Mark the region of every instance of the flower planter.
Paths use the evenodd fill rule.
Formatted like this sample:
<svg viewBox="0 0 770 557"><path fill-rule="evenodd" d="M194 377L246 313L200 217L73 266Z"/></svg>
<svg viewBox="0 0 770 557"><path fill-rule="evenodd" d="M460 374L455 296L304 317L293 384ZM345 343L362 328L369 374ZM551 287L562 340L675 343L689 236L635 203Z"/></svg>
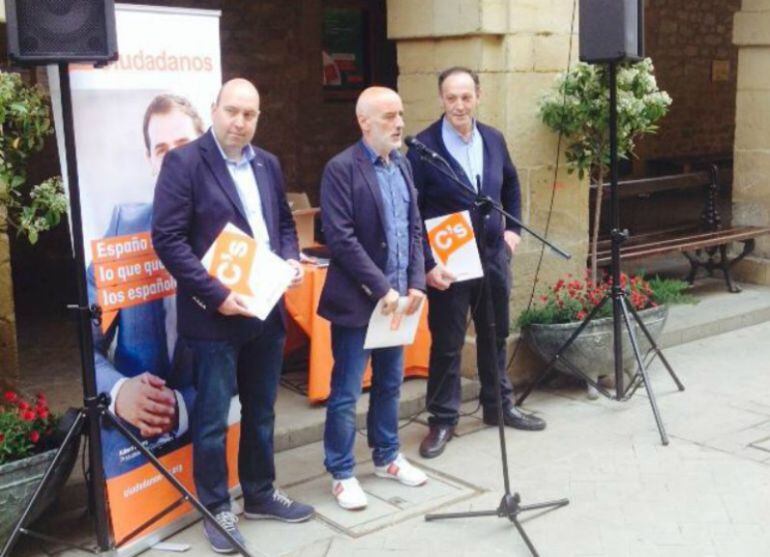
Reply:
<svg viewBox="0 0 770 557"><path fill-rule="evenodd" d="M0 465L0 537L4 540L21 514L27 501L31 496L55 455L55 449L29 457ZM43 506L38 506L39 511L43 510Z"/></svg>
<svg viewBox="0 0 770 557"><path fill-rule="evenodd" d="M562 356L588 376L595 379L600 375L614 376L613 335L613 323L611 317L592 320ZM574 322L563 324L530 324L522 330L522 335L527 343L545 362L549 362L582 322ZM661 306L637 312L656 343L664 327L668 314L668 306ZM624 371L632 372L636 371L636 361L624 323L622 328L623 362ZM651 347L643 332L632 317L633 326L643 357ZM554 368L565 373L571 373L570 368L558 361Z"/></svg>
<svg viewBox="0 0 770 557"><path fill-rule="evenodd" d="M4 543L17 519L21 516L27 502L34 492L48 467L56 455L56 449L0 465L0 543ZM41 498L32 510L28 523L32 523L42 515L55 501L60 491L65 484L71 473L78 456L80 442L77 440L69 445L69 449L62 457Z"/></svg>

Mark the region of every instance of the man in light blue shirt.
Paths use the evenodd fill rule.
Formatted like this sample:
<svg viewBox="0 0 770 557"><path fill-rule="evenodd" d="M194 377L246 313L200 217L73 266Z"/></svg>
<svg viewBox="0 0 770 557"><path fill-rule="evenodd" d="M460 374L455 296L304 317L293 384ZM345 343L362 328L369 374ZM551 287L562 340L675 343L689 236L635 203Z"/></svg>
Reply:
<svg viewBox="0 0 770 557"><path fill-rule="evenodd" d="M475 119L471 120L469 135L464 135L457 129L444 117L442 121L442 139L449 153L462 169L468 181L477 192L477 181L483 176L484 160L484 147L482 138Z"/></svg>
<svg viewBox="0 0 770 557"><path fill-rule="evenodd" d="M520 240L520 228L514 219L504 218L496 212L482 216L473 204L473 195L422 160L414 150L406 154L413 167L415 185L420 195L420 209L424 220L469 209L476 232L484 231L484 245L478 245L484 263L489 295L485 293L480 280L455 283L454 277L432 254L425 238L426 282L428 286L429 322L432 338L427 394L430 430L420 447L421 457L430 458L439 457L452 437L459 419L461 354L466 335L468 311L473 315L477 340L477 367L481 385L480 400L485 424L496 425L498 420L495 382L499 384L502 398L504 425L518 429L539 431L547 426L542 419L522 412L513 403L511 382L507 374L506 341L509 328L509 303L511 288L510 264ZM454 67L443 71L438 78L439 97L444 113L440 119L417 135L418 139L444 157L455 175L469 186L501 204L508 213L517 218L521 217L521 192L517 174L502 132L475 119L480 97L479 76L470 68ZM495 321L496 337L492 347L490 319ZM491 307L492 315L487 315L487 307Z"/></svg>

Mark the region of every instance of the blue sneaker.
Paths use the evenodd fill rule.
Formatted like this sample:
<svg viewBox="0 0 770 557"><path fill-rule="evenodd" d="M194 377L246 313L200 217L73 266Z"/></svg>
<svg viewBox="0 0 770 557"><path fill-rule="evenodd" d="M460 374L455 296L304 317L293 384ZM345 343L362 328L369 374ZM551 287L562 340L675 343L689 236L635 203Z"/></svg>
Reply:
<svg viewBox="0 0 770 557"><path fill-rule="evenodd" d="M229 554L238 552L238 548L226 537L208 520L204 520L204 534L210 544L213 551L223 554ZM245 540L237 527L238 518L231 511L222 511L214 515L215 520L237 541L245 547Z"/></svg>
<svg viewBox="0 0 770 557"><path fill-rule="evenodd" d="M293 500L276 488L271 495L262 500L255 503L245 503L244 508L244 516L249 519L274 519L292 523L297 523L306 521L313 517L315 511L313 507Z"/></svg>

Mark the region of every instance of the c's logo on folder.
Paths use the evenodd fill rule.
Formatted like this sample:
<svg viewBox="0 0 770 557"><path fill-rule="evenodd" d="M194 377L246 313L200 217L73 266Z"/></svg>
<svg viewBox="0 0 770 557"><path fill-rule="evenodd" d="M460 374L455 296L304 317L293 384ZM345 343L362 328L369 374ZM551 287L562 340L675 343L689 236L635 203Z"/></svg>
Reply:
<svg viewBox="0 0 770 557"><path fill-rule="evenodd" d="M234 292L249 296L253 295L249 287L249 278L257 247L256 243L252 238L241 235L224 230L216 240L211 266L208 272L220 281Z"/></svg>
<svg viewBox="0 0 770 557"><path fill-rule="evenodd" d="M433 228L429 233L429 240L431 246L442 263L446 264L450 256L461 247L474 239L474 233L468 222L464 217L462 213L455 213L450 215L443 221Z"/></svg>

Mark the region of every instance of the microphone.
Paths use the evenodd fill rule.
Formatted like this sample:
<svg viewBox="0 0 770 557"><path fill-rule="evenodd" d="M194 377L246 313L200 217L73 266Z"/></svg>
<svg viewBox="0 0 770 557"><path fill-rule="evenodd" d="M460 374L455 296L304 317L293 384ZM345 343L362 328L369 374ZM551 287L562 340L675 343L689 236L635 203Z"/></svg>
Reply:
<svg viewBox="0 0 770 557"><path fill-rule="evenodd" d="M443 161L442 157L413 136L410 135L405 137L404 141L407 146L417 151L421 154L430 158L437 161Z"/></svg>

